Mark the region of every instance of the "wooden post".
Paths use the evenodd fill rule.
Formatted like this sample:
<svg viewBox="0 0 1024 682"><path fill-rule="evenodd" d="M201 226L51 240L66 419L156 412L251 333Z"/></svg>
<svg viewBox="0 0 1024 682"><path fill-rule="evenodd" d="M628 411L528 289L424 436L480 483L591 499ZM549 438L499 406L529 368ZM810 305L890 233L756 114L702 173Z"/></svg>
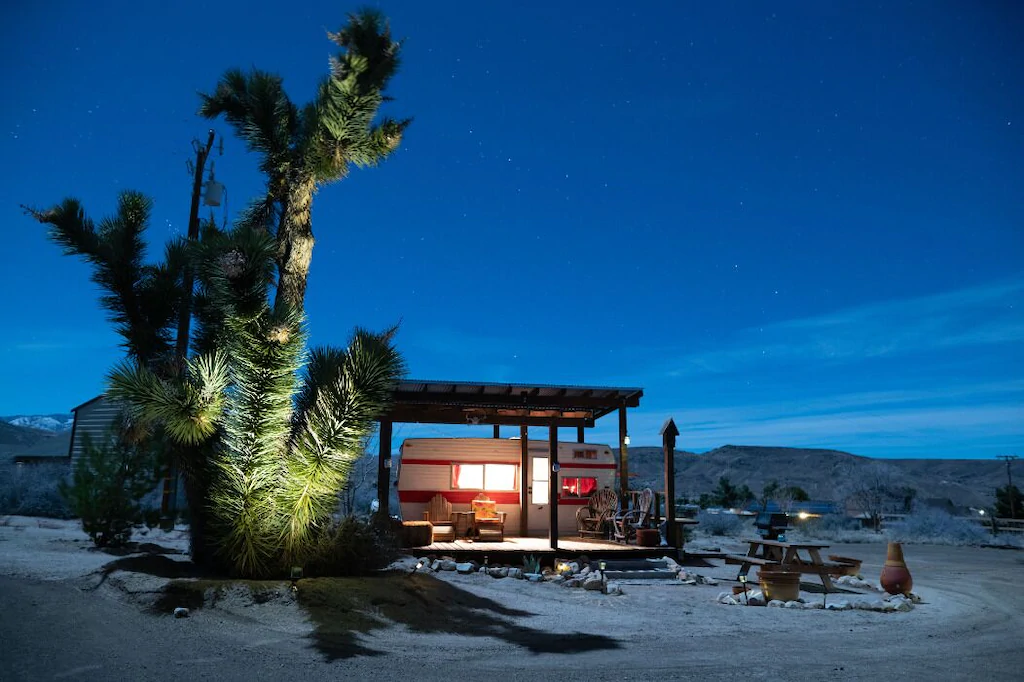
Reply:
<svg viewBox="0 0 1024 682"><path fill-rule="evenodd" d="M387 521L390 515L389 510L391 474L392 426L391 420L380 420L379 437L378 478L377 486L378 516L382 523Z"/></svg>
<svg viewBox="0 0 1024 682"><path fill-rule="evenodd" d="M577 426L577 443L583 444L585 442L584 431L584 426Z"/></svg>
<svg viewBox="0 0 1024 682"><path fill-rule="evenodd" d="M500 437L500 426L496 424L494 425L493 426L493 438L495 439L499 439Z"/></svg>
<svg viewBox="0 0 1024 682"><path fill-rule="evenodd" d="M558 429L556 421L549 426L549 543L552 550L558 550L558 504L559 482L558 445Z"/></svg>
<svg viewBox="0 0 1024 682"><path fill-rule="evenodd" d="M179 314L175 350L175 358L178 369L183 371L187 358L190 336L190 328L194 282L194 273L188 264L183 270L183 299ZM194 141L196 156L187 237L189 241L196 241L199 237L199 208L205 164L212 149L215 138L215 131L211 128L208 132L208 139L205 146L200 146L198 140ZM161 508L161 528L168 529L173 527L172 508L172 479L176 478L175 468L169 460L164 468Z"/></svg>
<svg viewBox="0 0 1024 682"><path fill-rule="evenodd" d="M619 460L620 490L620 504L625 511L629 499L628 494L629 489L628 474L628 447L626 443L627 431L627 417L625 403L619 409L619 447L620 451Z"/></svg>
<svg viewBox="0 0 1024 682"><path fill-rule="evenodd" d="M528 534L529 486L530 488L529 467L529 450L528 427L521 424L520 429L521 459L520 474L520 536L525 538Z"/></svg>
<svg viewBox="0 0 1024 682"><path fill-rule="evenodd" d="M674 453L676 438L680 434L673 419L669 418L663 425L660 431L663 441L665 488L665 498L666 538L669 545L677 549L682 548L682 539L681 534L676 526L675 519Z"/></svg>

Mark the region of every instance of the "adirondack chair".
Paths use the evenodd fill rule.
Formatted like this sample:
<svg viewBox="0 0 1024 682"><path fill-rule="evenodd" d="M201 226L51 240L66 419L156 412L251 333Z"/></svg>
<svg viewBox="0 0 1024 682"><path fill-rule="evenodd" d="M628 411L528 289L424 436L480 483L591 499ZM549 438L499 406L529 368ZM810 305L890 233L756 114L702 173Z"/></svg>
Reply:
<svg viewBox="0 0 1024 682"><path fill-rule="evenodd" d="M612 518L618 505L618 498L615 492L609 488L604 488L595 492L590 496L587 505L578 509L576 515L578 532L581 537L600 537L607 538Z"/></svg>
<svg viewBox="0 0 1024 682"><path fill-rule="evenodd" d="M612 517L613 537L614 541L626 544L635 539L637 529L647 527L650 523L654 497L653 491L649 488L630 495L633 503L632 507Z"/></svg>
<svg viewBox="0 0 1024 682"><path fill-rule="evenodd" d="M474 522L477 533L477 540L503 542L503 528L507 512L497 511L496 502L492 500L484 493L480 493L471 501L471 507L474 514Z"/></svg>
<svg viewBox="0 0 1024 682"><path fill-rule="evenodd" d="M432 524L432 542L454 542L456 537L454 523L452 519L452 504L440 494L436 494L428 503L427 509L424 513L424 519Z"/></svg>

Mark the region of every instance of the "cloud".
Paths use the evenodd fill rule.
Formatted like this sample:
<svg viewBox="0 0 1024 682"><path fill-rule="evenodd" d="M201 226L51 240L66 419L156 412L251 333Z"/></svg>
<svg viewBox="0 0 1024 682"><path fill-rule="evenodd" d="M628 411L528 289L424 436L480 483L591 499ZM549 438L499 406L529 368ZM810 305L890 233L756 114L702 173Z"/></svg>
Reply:
<svg viewBox="0 0 1024 682"><path fill-rule="evenodd" d="M972 347L1009 344L1024 341L1024 277L951 292L882 302L849 308L823 315L785 321L743 330L726 348L687 354L671 363L667 376L674 377L745 371L752 365L787 365L811 360L846 362Z"/></svg>

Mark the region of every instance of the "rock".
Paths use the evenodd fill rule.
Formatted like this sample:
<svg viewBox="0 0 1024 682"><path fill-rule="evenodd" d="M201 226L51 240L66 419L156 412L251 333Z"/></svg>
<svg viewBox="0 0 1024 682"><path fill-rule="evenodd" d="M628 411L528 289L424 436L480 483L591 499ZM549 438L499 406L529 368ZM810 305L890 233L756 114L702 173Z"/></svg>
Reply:
<svg viewBox="0 0 1024 682"><path fill-rule="evenodd" d="M619 596L623 595L624 593L621 588L617 583L608 583L606 586L606 593L610 595Z"/></svg>
<svg viewBox="0 0 1024 682"><path fill-rule="evenodd" d="M510 567L507 572L507 576L511 578L519 579L523 579L523 569L516 567Z"/></svg>
<svg viewBox="0 0 1024 682"><path fill-rule="evenodd" d="M689 578L682 581L684 584L691 585L695 585L697 584L697 580L692 578Z"/></svg>
<svg viewBox="0 0 1024 682"><path fill-rule="evenodd" d="M571 573L574 574L580 573L581 569L578 562L569 562L568 567Z"/></svg>
<svg viewBox="0 0 1024 682"><path fill-rule="evenodd" d="M488 575L495 578L503 578L508 576L509 569L506 567L492 567L488 569Z"/></svg>
<svg viewBox="0 0 1024 682"><path fill-rule="evenodd" d="M785 602L784 607L790 609L800 609L804 608L804 604L802 602L794 600L789 601Z"/></svg>
<svg viewBox="0 0 1024 682"><path fill-rule="evenodd" d="M485 574L489 571L487 566L481 566L477 571L478 573Z"/></svg>
<svg viewBox="0 0 1024 682"><path fill-rule="evenodd" d="M588 565L582 568L579 572L580 577L581 576L585 576L590 574L592 570L590 566Z"/></svg>
<svg viewBox="0 0 1024 682"><path fill-rule="evenodd" d="M600 576L596 575L592 575L585 579L582 584L583 590L596 591L603 591L604 587L604 582Z"/></svg>
<svg viewBox="0 0 1024 682"><path fill-rule="evenodd" d="M771 600L767 602L767 607L772 608L782 608L785 606L785 602L778 600Z"/></svg>
<svg viewBox="0 0 1024 682"><path fill-rule="evenodd" d="M531 582L539 582L543 579L543 575L538 573L524 573L524 578Z"/></svg>
<svg viewBox="0 0 1024 682"><path fill-rule="evenodd" d="M736 605L740 603L730 594L724 591L719 597L717 601L722 604L727 605Z"/></svg>
<svg viewBox="0 0 1024 682"><path fill-rule="evenodd" d="M173 616L176 618L188 618L191 611L187 608L182 607L178 607L173 610Z"/></svg>
<svg viewBox="0 0 1024 682"><path fill-rule="evenodd" d="M841 599L830 603L829 603L824 607L828 610L849 610L851 606L850 602Z"/></svg>
<svg viewBox="0 0 1024 682"><path fill-rule="evenodd" d="M805 604L805 608L810 609L824 609L824 603L815 601L817 602L810 602Z"/></svg>
<svg viewBox="0 0 1024 682"><path fill-rule="evenodd" d="M746 603L751 606L765 606L766 602L763 596L760 592L754 592L752 593L748 593L746 600Z"/></svg>
<svg viewBox="0 0 1024 682"><path fill-rule="evenodd" d="M470 561L465 563L457 563L455 568L458 573L463 574L468 574L474 572L474 566Z"/></svg>
<svg viewBox="0 0 1024 682"><path fill-rule="evenodd" d="M579 587L582 583L584 581L577 577L573 577L567 579L562 583L564 587L571 588Z"/></svg>
<svg viewBox="0 0 1024 682"><path fill-rule="evenodd" d="M544 578L549 582L555 584L562 583L566 581L566 576L559 574L553 574Z"/></svg>
<svg viewBox="0 0 1024 682"><path fill-rule="evenodd" d="M453 560L449 559L445 559L440 562L440 570L445 571L457 571L457 563Z"/></svg>
<svg viewBox="0 0 1024 682"><path fill-rule="evenodd" d="M435 572L441 570L441 564L442 564L441 560L436 560L436 559L430 564L430 569Z"/></svg>
<svg viewBox="0 0 1024 682"><path fill-rule="evenodd" d="M891 605L891 610L902 612L907 612L913 610L913 603L911 599L903 595L892 595L884 601Z"/></svg>

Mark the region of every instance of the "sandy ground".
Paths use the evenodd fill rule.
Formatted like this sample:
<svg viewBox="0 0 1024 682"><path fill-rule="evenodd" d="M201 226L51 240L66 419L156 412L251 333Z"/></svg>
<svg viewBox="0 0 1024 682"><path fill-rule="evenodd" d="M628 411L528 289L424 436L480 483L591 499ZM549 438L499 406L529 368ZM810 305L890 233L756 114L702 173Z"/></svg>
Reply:
<svg viewBox="0 0 1024 682"><path fill-rule="evenodd" d="M714 599L730 585L624 584L621 597L488 576L444 573L372 579L300 580L298 595L283 583L252 583L234 587L192 580L185 555L155 553L185 549L188 540L181 530L138 537L143 553L119 557L96 551L75 523L13 517L0 520L0 640L3 644L1 679L280 679L429 679L492 678L499 680L708 679L862 680L898 677L913 680L1018 679L1024 664L1024 601L1011 581L1024 575L1024 551L914 545L903 548L922 603L908 613L771 609L720 605ZM835 545L828 552L861 558L865 577L876 579L885 558L885 544ZM724 580L734 576L735 567L715 563L690 570ZM173 619L169 611L180 604L194 607L188 619ZM806 599L824 599L820 593L807 592Z"/></svg>

